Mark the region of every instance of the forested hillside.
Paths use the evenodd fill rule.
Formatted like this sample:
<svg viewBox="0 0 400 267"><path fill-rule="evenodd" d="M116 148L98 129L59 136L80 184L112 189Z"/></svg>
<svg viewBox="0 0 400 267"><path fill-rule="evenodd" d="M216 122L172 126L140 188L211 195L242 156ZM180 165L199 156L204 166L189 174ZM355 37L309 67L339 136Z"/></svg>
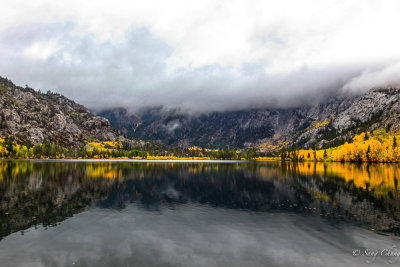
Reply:
<svg viewBox="0 0 400 267"><path fill-rule="evenodd" d="M400 88L381 88L379 89L372 89L361 95L348 95L339 94L326 100L322 103L294 108L280 109L256 109L237 111L216 112L208 114L187 115L183 111L167 110L160 108L150 108L134 114L129 114L126 109L121 108L101 111L97 114L108 118L113 125L131 137L152 140L159 140L168 144L183 147L198 146L212 148L223 147L227 145L231 147L258 147L260 151L276 151L285 146L303 148L325 148L340 145L352 140L353 136L362 132L383 129L388 131L400 130Z"/></svg>

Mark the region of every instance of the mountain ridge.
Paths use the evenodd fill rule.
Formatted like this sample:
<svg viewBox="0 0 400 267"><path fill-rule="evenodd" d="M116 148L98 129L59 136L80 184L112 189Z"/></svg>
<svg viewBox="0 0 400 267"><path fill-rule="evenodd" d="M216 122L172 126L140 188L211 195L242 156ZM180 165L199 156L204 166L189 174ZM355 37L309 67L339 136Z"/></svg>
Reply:
<svg viewBox="0 0 400 267"><path fill-rule="evenodd" d="M400 130L400 88L373 88L362 94L347 96L339 95L328 98L325 102L313 105L296 108L278 109L253 109L238 111L215 112L201 115L186 115L174 110L165 111L161 108L156 108L145 110L137 114L130 114L123 108L99 111L98 115L110 119L111 124L123 131L128 137L155 140L182 147L198 146L205 147L217 147L226 146L245 147L256 146L265 150L276 150L284 145L309 148L320 148L338 145L350 140L353 136L361 131L371 131L382 128L389 131Z"/></svg>
<svg viewBox="0 0 400 267"><path fill-rule="evenodd" d="M49 91L45 93L38 92L27 86L23 88L14 84L6 78L0 77L0 136L6 139L11 139L21 143L29 143L34 145L46 142L55 143L67 147L83 146L85 141L95 140L96 139L104 141L114 141L122 137L121 133L111 125L107 119L94 115L85 107L57 93L53 93Z"/></svg>
<svg viewBox="0 0 400 267"><path fill-rule="evenodd" d="M57 93L36 91L27 86L24 88L14 85L9 79L0 77L0 137L34 145L46 142L54 143L66 147L83 147L87 141L97 140L102 141L113 141L129 137L134 147L140 147L151 141L161 142L171 146L186 148L193 146L215 148L226 146L239 148L256 147L262 152L275 151L285 146L301 148L317 148L332 147L342 144L361 132L384 128L388 131L400 131L400 88L373 88L362 94L349 96L339 95L329 97L325 102L296 108L254 109L217 112L197 115L184 113L178 110L166 110L161 107L145 109L135 115L122 108L103 110L94 115L85 107Z"/></svg>

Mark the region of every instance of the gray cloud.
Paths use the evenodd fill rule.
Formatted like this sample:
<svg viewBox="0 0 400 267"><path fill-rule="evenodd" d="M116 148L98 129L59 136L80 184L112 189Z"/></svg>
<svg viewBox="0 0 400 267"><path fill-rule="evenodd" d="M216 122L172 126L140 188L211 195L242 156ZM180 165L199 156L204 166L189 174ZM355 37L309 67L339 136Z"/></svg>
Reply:
<svg viewBox="0 0 400 267"><path fill-rule="evenodd" d="M385 86L383 87L395 87L400 85L400 62L394 62L387 65L364 70L361 74L353 78L344 85L343 89L347 91L361 91L366 88L375 87Z"/></svg>
<svg viewBox="0 0 400 267"><path fill-rule="evenodd" d="M175 49L143 28L130 28L119 42L99 41L91 34L80 31L73 22L54 24L36 24L10 28L0 34L0 73L21 85L28 84L35 89L48 90L59 92L93 109L99 109L117 107L125 107L134 112L142 108L152 106L162 106L168 108L176 108L190 112L202 112L269 107L291 107L306 104L311 104L322 100L328 95L341 89L359 92L368 89L371 85L375 86L384 85L390 81L399 81L394 73L399 66L390 61L380 65L380 75L375 71L368 71L377 64L365 64L335 65L317 68L304 67L287 73L269 74L265 71L266 64L262 58L239 66L210 64L196 67L186 66L172 69L168 62ZM266 42L273 37L264 33L258 38Z"/></svg>

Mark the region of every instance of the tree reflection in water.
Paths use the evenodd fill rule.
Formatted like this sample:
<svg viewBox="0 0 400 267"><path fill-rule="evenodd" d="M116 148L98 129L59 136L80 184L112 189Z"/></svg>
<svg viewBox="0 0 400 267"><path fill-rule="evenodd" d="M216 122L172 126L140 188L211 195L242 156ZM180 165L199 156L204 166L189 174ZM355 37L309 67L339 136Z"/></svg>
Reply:
<svg viewBox="0 0 400 267"><path fill-rule="evenodd" d="M306 216L321 216L334 223L342 222L356 224L381 232L399 235L400 208L398 179L400 175L397 165L381 164L303 163L293 164L272 162L262 163L182 163L116 162L20 161L0 161L0 234L2 238L14 232L26 229L34 225L52 226L86 209L91 205L102 208L123 209L128 203L134 203L143 209L156 210L165 204L172 208L189 203L195 203L231 209L241 209L259 212L289 212L300 213Z"/></svg>

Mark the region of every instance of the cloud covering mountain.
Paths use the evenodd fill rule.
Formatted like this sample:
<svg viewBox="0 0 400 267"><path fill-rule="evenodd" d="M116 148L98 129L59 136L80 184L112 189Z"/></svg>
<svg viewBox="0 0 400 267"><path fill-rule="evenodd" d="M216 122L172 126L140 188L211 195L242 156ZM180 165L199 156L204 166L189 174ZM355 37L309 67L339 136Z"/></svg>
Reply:
<svg viewBox="0 0 400 267"><path fill-rule="evenodd" d="M21 85L28 83L32 87L59 92L93 109L123 106L133 111L150 106L164 106L197 112L231 110L259 107L291 107L319 101L328 95L338 91L351 92L363 92L371 87L396 85L400 84L400 37L396 32L400 19L397 13L400 8L399 1L325 1L317 0L295 1L179 1L114 1L36 1L3 1L0 5L0 73Z"/></svg>

